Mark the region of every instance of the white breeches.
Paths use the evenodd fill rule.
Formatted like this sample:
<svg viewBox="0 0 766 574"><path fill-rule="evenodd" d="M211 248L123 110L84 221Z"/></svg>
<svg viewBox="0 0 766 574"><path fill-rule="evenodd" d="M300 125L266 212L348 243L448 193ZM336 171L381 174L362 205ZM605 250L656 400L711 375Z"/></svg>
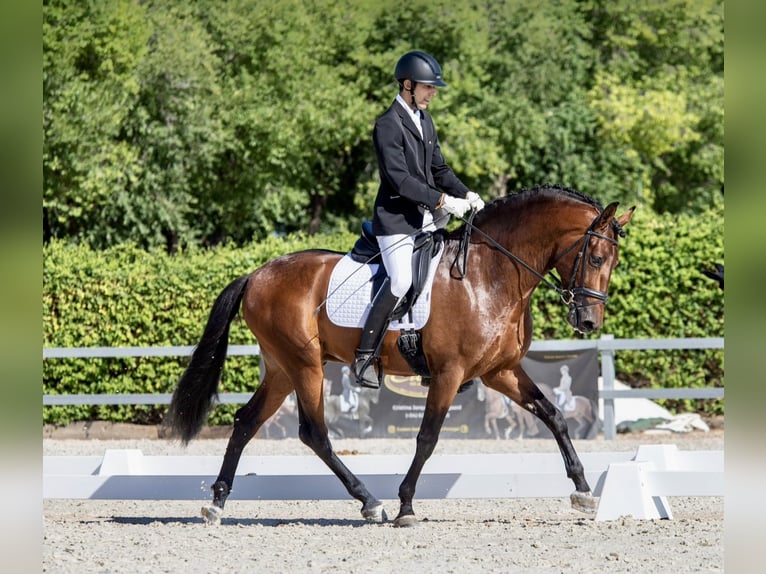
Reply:
<svg viewBox="0 0 766 574"><path fill-rule="evenodd" d="M405 234L397 234L386 236L378 236L377 238L381 253L382 261L389 276L391 293L398 298L404 297L412 284L412 260L414 245L414 238Z"/></svg>

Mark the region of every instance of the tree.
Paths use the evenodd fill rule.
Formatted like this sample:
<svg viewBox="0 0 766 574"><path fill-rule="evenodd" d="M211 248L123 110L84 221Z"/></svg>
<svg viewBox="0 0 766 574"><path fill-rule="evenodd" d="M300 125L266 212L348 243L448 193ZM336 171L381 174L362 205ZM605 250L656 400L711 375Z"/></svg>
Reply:
<svg viewBox="0 0 766 574"><path fill-rule="evenodd" d="M121 0L87 3L60 1L47 3L44 13L44 95L45 99L44 206L46 236L70 236L100 247L131 239L145 246L162 245L172 248L180 242L193 242L200 231L190 224L194 213L206 208L197 201L207 180L205 172L224 137L217 114L222 105L217 80L217 62L209 48L208 39L194 12L182 3L158 1L144 4Z"/></svg>
<svg viewBox="0 0 766 574"><path fill-rule="evenodd" d="M151 32L144 7L129 1L114 0L92 3L57 0L44 4L43 41L44 146L43 151L44 190L42 195L45 236L71 237L99 244L99 237L107 242L116 238L101 224L102 212L115 203L115 195L143 178L143 168L137 150L121 137L122 127L139 96L140 86L138 67L147 52L146 45Z"/></svg>
<svg viewBox="0 0 766 574"><path fill-rule="evenodd" d="M723 2L719 0L692 2L672 0L640 4L624 1L610 2L592 1L589 17L594 31L594 44L600 55L594 67L595 81L589 93L591 107L597 116L604 148L610 147L627 158L626 173L632 173L643 198L658 212L699 212L718 201L723 187Z"/></svg>
<svg viewBox="0 0 766 574"><path fill-rule="evenodd" d="M442 64L448 85L430 105L445 156L464 182L488 198L546 182L565 184L605 201L641 202L659 212L698 213L720 202L723 185L723 0L662 0L648 4L601 0L545 2L498 0L477 4L438 0L411 0L407 10L394 10L374 0L202 0L191 4L176 0L105 0L98 2L49 0L44 3L44 240L59 236L101 247L132 240L145 247L162 246L171 250L186 244L212 245L231 240L239 244L276 234L357 229L361 219L368 218L379 182L371 135L374 119L388 107L397 89L392 73L398 57L412 48L430 51Z"/></svg>

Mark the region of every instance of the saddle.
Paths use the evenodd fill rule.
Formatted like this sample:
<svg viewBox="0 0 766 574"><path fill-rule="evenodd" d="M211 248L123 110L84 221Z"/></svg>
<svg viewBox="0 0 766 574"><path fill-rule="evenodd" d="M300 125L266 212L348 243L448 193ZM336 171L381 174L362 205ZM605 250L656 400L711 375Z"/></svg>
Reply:
<svg viewBox="0 0 766 574"><path fill-rule="evenodd" d="M420 233L415 237L413 255L413 283L407 293L392 312L391 320L401 319L410 311L421 294L427 279L432 258L438 254L444 241L444 234L441 229L434 232L429 231ZM429 386L431 375L422 347L421 332L415 329L402 329L397 342L399 350L415 373L421 377L421 384ZM380 249L372 228L372 223L368 220L363 222L361 234L349 254L352 259L360 263L369 263L379 255ZM380 261L377 271L372 277L373 287L372 291L373 297L389 278L384 265Z"/></svg>
<svg viewBox="0 0 766 574"><path fill-rule="evenodd" d="M441 250L447 233L442 228L432 232L423 232L415 236L413 256L413 285L392 313L392 320L398 320L409 312L422 292L428 276L431 261ZM396 345L414 373L421 377L422 386L430 386L431 374L423 351L421 331L414 329L402 329ZM371 221L365 220L362 225L362 232L348 255L355 261L364 265L373 261L378 257L380 251L377 239L373 232ZM372 298L388 278L385 266L379 261L378 270L372 278L373 283ZM464 392L473 386L474 381L470 380L459 387L458 393ZM467 249L467 240L463 249Z"/></svg>
<svg viewBox="0 0 766 574"><path fill-rule="evenodd" d="M429 268L432 258L438 254L444 240L444 233L439 230L435 232L428 231L420 233L415 237L413 255L413 284L394 310L391 319L398 320L410 311L422 292L428 276ZM380 251L377 239L373 232L371 221L365 220L362 224L362 233L355 243L349 255L355 261L361 263L368 263L374 260L378 256ZM380 264L372 278L373 286L372 293L374 297L388 276L382 261L376 261Z"/></svg>

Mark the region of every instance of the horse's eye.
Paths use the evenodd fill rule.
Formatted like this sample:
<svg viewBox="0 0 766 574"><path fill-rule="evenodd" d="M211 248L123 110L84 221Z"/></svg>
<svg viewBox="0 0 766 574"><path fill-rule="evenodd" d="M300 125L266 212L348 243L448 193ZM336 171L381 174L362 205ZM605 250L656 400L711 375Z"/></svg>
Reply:
<svg viewBox="0 0 766 574"><path fill-rule="evenodd" d="M600 267L601 266L603 262L603 258L599 256L591 256L590 258L590 262L592 266L596 267Z"/></svg>

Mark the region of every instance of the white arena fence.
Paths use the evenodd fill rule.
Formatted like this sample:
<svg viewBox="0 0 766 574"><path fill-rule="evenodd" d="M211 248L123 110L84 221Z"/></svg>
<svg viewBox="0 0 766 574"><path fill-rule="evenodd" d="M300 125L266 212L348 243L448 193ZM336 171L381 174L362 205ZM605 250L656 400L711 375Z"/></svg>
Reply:
<svg viewBox="0 0 766 574"><path fill-rule="evenodd" d="M595 520L614 520L626 515L639 519L673 519L667 496L724 496L724 451L679 451L675 445L650 445L639 447L635 452L583 453L580 457L595 496L600 498ZM104 456L45 456L43 462L43 498L52 499L207 500L222 460L222 456L146 456L136 449L106 449ZM573 489L559 454L510 454L435 455L427 461L418 484L418 499L460 499L542 497L568 497ZM238 466L232 500L347 500L349 496L335 476L317 456L244 456ZM411 461L410 455L356 455L343 457L345 463L371 490L384 500L396 498L399 485Z"/></svg>
<svg viewBox="0 0 766 574"><path fill-rule="evenodd" d="M615 339L611 334L603 334L600 339L588 340L569 340L533 341L529 351L576 351L596 348L600 355L601 371L603 383L598 397L603 400L603 429L605 439L615 439L616 427L614 412L614 400L620 398L673 399L722 399L725 391L722 387L711 388L633 389L618 390L614 388L615 376L615 351L627 350L724 349L724 338ZM43 348L43 359L72 358L92 358L190 356L194 346L169 346L165 347L65 347ZM95 394L43 395L43 405L124 404L169 404L172 396L169 392L152 394ZM227 404L244 404L250 399L252 393L220 393L219 402ZM259 345L229 345L228 355L260 355Z"/></svg>

